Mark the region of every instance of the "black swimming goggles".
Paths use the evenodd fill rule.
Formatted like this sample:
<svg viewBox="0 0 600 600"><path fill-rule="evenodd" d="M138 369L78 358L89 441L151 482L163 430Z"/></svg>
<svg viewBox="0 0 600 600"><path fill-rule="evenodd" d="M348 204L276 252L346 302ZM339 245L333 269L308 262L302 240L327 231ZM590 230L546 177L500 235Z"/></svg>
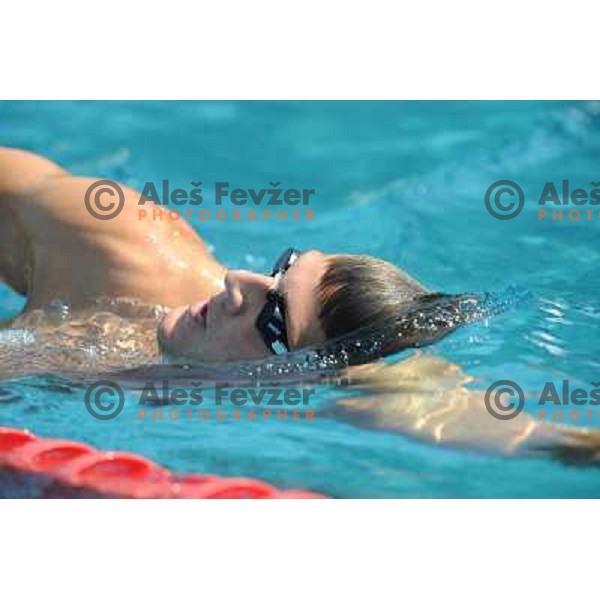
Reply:
<svg viewBox="0 0 600 600"><path fill-rule="evenodd" d="M268 290L265 304L256 321L256 326L265 344L273 354L282 354L290 351L287 335L285 302L283 297L274 287ZM299 250L289 247L277 260L270 275L276 278L275 285L279 280L297 260L301 254Z"/></svg>

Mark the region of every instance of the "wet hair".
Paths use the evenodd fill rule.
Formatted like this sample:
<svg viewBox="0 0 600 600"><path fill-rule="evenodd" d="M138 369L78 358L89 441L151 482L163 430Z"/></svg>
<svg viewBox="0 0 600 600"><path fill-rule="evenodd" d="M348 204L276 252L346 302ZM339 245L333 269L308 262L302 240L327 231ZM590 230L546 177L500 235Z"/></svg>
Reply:
<svg viewBox="0 0 600 600"><path fill-rule="evenodd" d="M336 255L329 258L324 274L316 289L316 294L320 307L319 319L327 340L338 338L356 330L378 323L382 324L395 318L416 300L428 296L428 291L396 266L383 260L363 255Z"/></svg>
<svg viewBox="0 0 600 600"><path fill-rule="evenodd" d="M519 298L515 295L498 296L492 293L454 293L431 292L390 263L367 256L340 255L329 258L323 277L316 288L316 295L320 303L319 319L327 339L317 353L322 363L352 365L361 364L411 348L418 348L437 342L460 327L504 311Z"/></svg>

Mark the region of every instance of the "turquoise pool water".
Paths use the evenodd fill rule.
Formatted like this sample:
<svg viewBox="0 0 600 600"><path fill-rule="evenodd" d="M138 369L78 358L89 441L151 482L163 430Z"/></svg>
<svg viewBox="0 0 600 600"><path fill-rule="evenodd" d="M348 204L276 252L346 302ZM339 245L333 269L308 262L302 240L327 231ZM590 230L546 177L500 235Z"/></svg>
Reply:
<svg viewBox="0 0 600 600"><path fill-rule="evenodd" d="M571 180L572 186L588 189L600 178L600 110L595 103L534 102L296 103L230 102L0 103L0 145L23 147L49 156L78 173L118 178L134 185L168 178L175 182L231 180L244 187L262 187L277 179L288 187L315 188L315 222L260 223L206 221L197 227L225 264L262 271L282 248L292 245L332 252L370 253L396 262L430 288L453 292L499 290L514 284L532 293L531 302L482 324L463 329L428 350L458 363L477 378L482 389L495 380L510 379L529 389L540 389L546 380L567 378L585 388L600 380L600 363L597 352L600 330L599 221L538 221L536 198L547 181ZM177 471L258 477L284 487L302 487L341 497L600 497L598 470L570 467L543 459L509 459L478 452L429 446L396 434L368 431L328 418L312 423L260 423L138 422L130 404L117 419L103 423L90 418L83 405L83 391L40 378L0 383L0 424L28 428L41 435L82 440L103 448L117 448L141 453ZM484 194L490 183L505 179L517 181L528 199L520 216L507 222L494 219L485 209ZM23 300L0 286L0 319L16 313ZM318 388L319 404L326 405L337 393L326 386Z"/></svg>

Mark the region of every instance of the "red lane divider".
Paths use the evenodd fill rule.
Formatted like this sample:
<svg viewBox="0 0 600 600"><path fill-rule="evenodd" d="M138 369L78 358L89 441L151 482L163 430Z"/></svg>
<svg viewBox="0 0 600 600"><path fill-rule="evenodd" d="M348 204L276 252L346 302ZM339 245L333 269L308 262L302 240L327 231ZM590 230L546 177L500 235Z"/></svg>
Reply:
<svg viewBox="0 0 600 600"><path fill-rule="evenodd" d="M244 478L225 478L214 475L177 475L141 456L124 452L104 452L82 443L67 440L39 438L27 431L0 427L0 469L6 468L22 472L46 476L52 482L109 497L140 498L197 498L228 499L251 498L255 499L276 498L324 498L320 494L300 490L278 490L265 482Z"/></svg>

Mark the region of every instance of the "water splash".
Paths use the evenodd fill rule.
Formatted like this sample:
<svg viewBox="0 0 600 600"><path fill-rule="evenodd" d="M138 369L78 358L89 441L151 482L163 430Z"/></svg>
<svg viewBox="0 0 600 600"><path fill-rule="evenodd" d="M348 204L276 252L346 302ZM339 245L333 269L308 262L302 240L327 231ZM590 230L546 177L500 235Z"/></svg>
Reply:
<svg viewBox="0 0 600 600"><path fill-rule="evenodd" d="M422 347L440 340L460 327L488 319L529 300L531 296L527 291L516 287L511 287L500 293L459 294L432 294L407 304L404 311L394 320L361 329L326 343L271 357L267 360L222 364L181 364L183 359L172 359L175 364L153 365L110 374L121 384L135 388L136 382L168 378L173 385L194 386L196 381L211 382L217 381L233 385L253 385L286 384L301 382L336 379L346 367L368 363L386 357L393 361L404 360L407 350Z"/></svg>

